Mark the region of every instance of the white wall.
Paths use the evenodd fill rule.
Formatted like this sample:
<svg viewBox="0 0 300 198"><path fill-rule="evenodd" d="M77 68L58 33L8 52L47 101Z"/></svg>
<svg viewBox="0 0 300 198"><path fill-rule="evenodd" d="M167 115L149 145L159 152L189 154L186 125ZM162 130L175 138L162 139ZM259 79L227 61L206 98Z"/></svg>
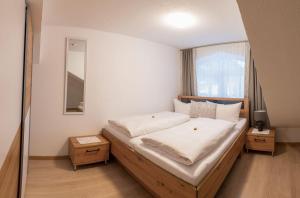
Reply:
<svg viewBox="0 0 300 198"><path fill-rule="evenodd" d="M25 1L21 0L2 0L0 7L0 24L1 28L0 35L0 88L1 92L0 97L1 106L0 115L0 169L5 159L8 151L19 127L21 122L22 85L23 59L24 37L25 13Z"/></svg>
<svg viewBox="0 0 300 198"><path fill-rule="evenodd" d="M43 26L42 33L41 57L39 65L34 65L33 78L32 114L30 155L35 156L42 156L67 155L67 138L71 136L90 134L96 134L106 123L108 119L135 114L154 112L172 109L172 100L178 93L179 88L180 64L180 53L178 49L144 40L116 34L87 29L58 26ZM87 42L86 112L83 116L77 115L63 115L65 37L86 38Z"/></svg>

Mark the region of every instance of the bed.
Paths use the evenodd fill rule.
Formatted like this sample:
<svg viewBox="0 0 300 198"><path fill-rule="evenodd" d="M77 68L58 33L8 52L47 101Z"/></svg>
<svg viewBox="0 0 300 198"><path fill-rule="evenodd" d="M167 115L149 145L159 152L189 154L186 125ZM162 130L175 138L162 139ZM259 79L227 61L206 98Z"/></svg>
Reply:
<svg viewBox="0 0 300 198"><path fill-rule="evenodd" d="M249 104L247 99L212 98L192 96L179 96L178 99L185 102L189 102L190 100L201 101L207 100L224 104L242 102L242 108L240 114L241 120L239 123L239 129L234 133L220 145L222 149L213 153L193 166L193 168L187 169L177 163L167 159L144 147L139 137L131 139L126 136L116 132L109 128L103 129L102 133L111 143L111 152L116 158L128 171L135 178L149 191L156 197L213 197L215 195L239 154L243 153L243 149L245 142L245 135L248 128Z"/></svg>

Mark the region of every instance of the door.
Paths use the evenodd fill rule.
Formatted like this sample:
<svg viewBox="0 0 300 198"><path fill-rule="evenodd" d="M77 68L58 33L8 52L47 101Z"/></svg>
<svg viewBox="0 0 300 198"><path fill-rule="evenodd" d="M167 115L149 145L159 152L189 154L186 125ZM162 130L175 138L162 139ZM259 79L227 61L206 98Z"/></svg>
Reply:
<svg viewBox="0 0 300 198"><path fill-rule="evenodd" d="M21 164L20 169L21 167L20 176L20 197L24 198L25 192L25 188L27 177L28 164L29 154L29 146L30 124L30 120L31 94L32 77L33 55L33 34L31 14L30 8L31 7L27 6L26 11L26 23L25 46L24 68L23 89L23 101L22 118L22 122L21 145Z"/></svg>

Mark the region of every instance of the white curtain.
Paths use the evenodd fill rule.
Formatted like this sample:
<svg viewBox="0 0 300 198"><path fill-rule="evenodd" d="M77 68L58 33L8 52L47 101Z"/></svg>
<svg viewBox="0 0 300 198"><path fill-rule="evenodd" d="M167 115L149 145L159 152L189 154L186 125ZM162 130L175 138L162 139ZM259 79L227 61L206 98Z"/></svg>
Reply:
<svg viewBox="0 0 300 198"><path fill-rule="evenodd" d="M245 92L247 84L247 80L246 76L247 70L248 72L246 61L249 51L248 46L246 42L240 42L238 43L224 44L202 47L196 49L196 65L197 87L198 96L218 97L241 98L245 98Z"/></svg>

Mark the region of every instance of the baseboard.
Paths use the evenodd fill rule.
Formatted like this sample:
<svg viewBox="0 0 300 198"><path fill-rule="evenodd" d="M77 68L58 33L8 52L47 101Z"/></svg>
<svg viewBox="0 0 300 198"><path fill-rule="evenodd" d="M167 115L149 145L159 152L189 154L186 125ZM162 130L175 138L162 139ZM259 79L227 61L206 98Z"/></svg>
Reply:
<svg viewBox="0 0 300 198"><path fill-rule="evenodd" d="M19 126L13 141L11 145L5 160L0 170L0 197L11 198L16 198L18 193L19 176L20 156L21 131L21 126Z"/></svg>
<svg viewBox="0 0 300 198"><path fill-rule="evenodd" d="M29 160L62 160L69 159L69 156L29 156Z"/></svg>
<svg viewBox="0 0 300 198"><path fill-rule="evenodd" d="M294 143L299 143L300 141L300 128L276 128L276 142Z"/></svg>

